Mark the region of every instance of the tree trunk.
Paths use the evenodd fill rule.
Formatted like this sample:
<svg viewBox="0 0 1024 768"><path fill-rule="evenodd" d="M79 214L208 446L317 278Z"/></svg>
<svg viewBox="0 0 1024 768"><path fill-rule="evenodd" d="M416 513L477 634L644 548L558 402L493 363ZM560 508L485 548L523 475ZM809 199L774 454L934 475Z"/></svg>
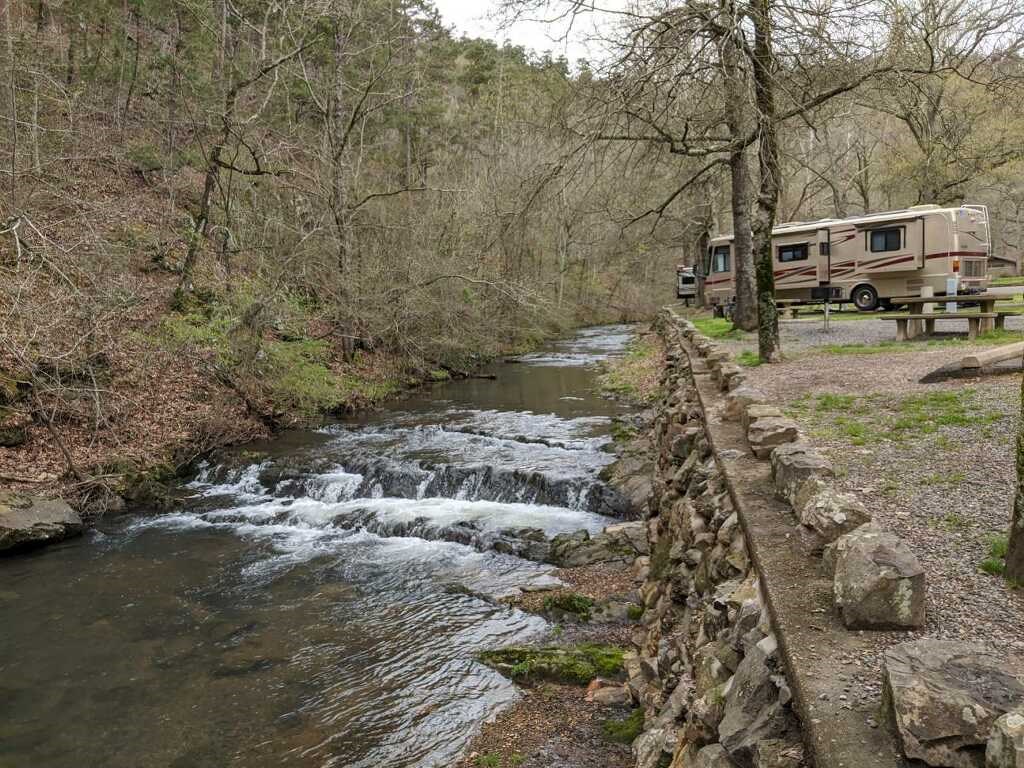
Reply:
<svg viewBox="0 0 1024 768"><path fill-rule="evenodd" d="M746 331L754 331L758 326L758 317L750 215L750 177L744 147L740 146L730 153L731 200L733 231L733 254L735 269L736 303L733 318L734 326ZM722 4L727 30L722 42L722 65L725 84L726 120L731 140L738 142L745 133L744 106L747 102L747 91L744 72L740 65L740 50L735 35L739 34L739 22L734 5L726 0Z"/></svg>
<svg viewBox="0 0 1024 768"><path fill-rule="evenodd" d="M1024 381L1022 381L1021 396L1021 421L1018 427L1018 433L1016 445L1016 461L1017 481L1014 495L1005 572L1006 577L1020 583L1024 583Z"/></svg>
<svg viewBox="0 0 1024 768"><path fill-rule="evenodd" d="M329 110L326 121L327 133L326 139L330 164L330 203L336 238L338 269L344 275L350 274L352 252L348 192L348 177L346 165L347 141L346 133L348 128L347 118L344 68L348 51L348 35L342 17L334 20L333 38L334 78ZM342 286L346 285L348 281L343 281Z"/></svg>
<svg viewBox="0 0 1024 768"><path fill-rule="evenodd" d="M778 315L775 297L772 244L772 231L775 220L781 181L778 141L775 121L774 82L774 60L771 37L771 0L753 0L751 7L754 32L753 75L759 134L758 154L760 173L760 183L757 202L757 210L752 227L759 314L758 335L760 361L768 363L781 361Z"/></svg>

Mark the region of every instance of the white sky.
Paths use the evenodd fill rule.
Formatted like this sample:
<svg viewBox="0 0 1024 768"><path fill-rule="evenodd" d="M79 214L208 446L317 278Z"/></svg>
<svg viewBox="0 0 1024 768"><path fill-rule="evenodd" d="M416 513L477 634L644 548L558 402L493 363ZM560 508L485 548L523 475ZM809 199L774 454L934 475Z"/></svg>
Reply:
<svg viewBox="0 0 1024 768"><path fill-rule="evenodd" d="M593 37L599 17L592 14L577 18L572 29L565 40L561 39L565 35L566 23L547 24L540 21L520 21L509 27L501 29L501 20L497 13L498 0L433 0L448 27L455 27L456 31L474 37L484 37L493 39L500 43L507 39L513 43L538 52L550 51L555 55L565 55L572 63L581 57L595 60L600 57L600 46L593 43L588 45L587 38ZM609 0L608 6L621 6L625 0Z"/></svg>

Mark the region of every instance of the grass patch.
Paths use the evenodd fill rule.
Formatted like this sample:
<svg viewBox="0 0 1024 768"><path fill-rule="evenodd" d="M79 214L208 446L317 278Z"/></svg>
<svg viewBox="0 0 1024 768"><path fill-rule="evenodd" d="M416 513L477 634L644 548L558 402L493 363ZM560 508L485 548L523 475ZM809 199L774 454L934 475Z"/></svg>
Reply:
<svg viewBox="0 0 1024 768"><path fill-rule="evenodd" d="M306 418L333 411L354 402L375 403L394 395L402 388L397 378L371 372L370 367L355 365L339 367L338 356L327 341L308 337L305 330L311 318L300 302L285 300L274 306L264 305L255 292L243 289L228 296L200 292L181 301L176 312L165 317L158 329L156 343L176 351L191 349L210 360L224 377L254 400L265 400L274 412L284 412Z"/></svg>
<svg viewBox="0 0 1024 768"><path fill-rule="evenodd" d="M753 335L734 327L731 321L723 318L703 317L705 318L696 318L692 321L696 328L704 335L712 339L742 339L749 338Z"/></svg>
<svg viewBox="0 0 1024 768"><path fill-rule="evenodd" d="M585 685L597 677L615 677L621 674L623 666L623 650L619 647L597 644L581 644L576 646L566 647L553 646L539 647L514 646L481 653L478 658L484 663L513 680L526 683L549 681Z"/></svg>
<svg viewBox="0 0 1024 768"><path fill-rule="evenodd" d="M875 344L856 343L823 345L820 349L827 354L840 355L862 355L888 353L895 351L907 351L911 349L906 343L891 341L882 341Z"/></svg>
<svg viewBox="0 0 1024 768"><path fill-rule="evenodd" d="M644 720L644 710L642 706L633 710L625 719L610 719L605 721L603 725L603 731L606 738L614 743L631 744L643 730Z"/></svg>
<svg viewBox="0 0 1024 768"><path fill-rule="evenodd" d="M1024 276L1003 276L1001 277L997 277L992 279L990 284L993 286L1024 286Z"/></svg>
<svg viewBox="0 0 1024 768"><path fill-rule="evenodd" d="M599 378L599 384L603 392L640 404L651 404L659 394L663 358L660 346L650 338L634 339L628 347L624 355L609 362L606 371Z"/></svg>
<svg viewBox="0 0 1024 768"><path fill-rule="evenodd" d="M506 757L500 753L490 752L483 755L480 755L475 758L475 765L481 768L516 768L524 762L525 758L520 753L514 752Z"/></svg>
<svg viewBox="0 0 1024 768"><path fill-rule="evenodd" d="M999 535L991 538L989 552L988 556L981 562L979 567L982 571L991 575L1004 575L1006 567L1005 560L1008 550L1008 536L1004 535Z"/></svg>
<svg viewBox="0 0 1024 768"><path fill-rule="evenodd" d="M644 606L637 604L630 604L627 610L627 616L630 620L635 622L640 621L644 613Z"/></svg>
<svg viewBox="0 0 1024 768"><path fill-rule="evenodd" d="M965 337L943 338L933 338L922 341L912 341L900 342L892 340L886 340L871 344L858 343L821 345L815 349L831 355L865 355L912 352L922 349L951 348L979 344L998 344L1024 341L1024 333L1012 330L998 329L979 334L974 342Z"/></svg>
<svg viewBox="0 0 1024 768"><path fill-rule="evenodd" d="M1005 416L1001 413L985 409L978 401L976 390L969 387L956 390L941 390L911 395L894 401L876 393L864 396L826 393L812 397L808 395L792 401L786 409L788 414L807 423L813 434L824 437L839 437L855 445L864 445L880 441L900 442L934 434L938 450L952 449L954 442L940 431L950 427L978 430L982 433ZM957 484L963 480L962 472L946 476L926 476L921 482L926 485Z"/></svg>
<svg viewBox="0 0 1024 768"><path fill-rule="evenodd" d="M757 352L748 350L744 350L737 355L736 358L737 363L746 367L755 367L760 366L762 362Z"/></svg>

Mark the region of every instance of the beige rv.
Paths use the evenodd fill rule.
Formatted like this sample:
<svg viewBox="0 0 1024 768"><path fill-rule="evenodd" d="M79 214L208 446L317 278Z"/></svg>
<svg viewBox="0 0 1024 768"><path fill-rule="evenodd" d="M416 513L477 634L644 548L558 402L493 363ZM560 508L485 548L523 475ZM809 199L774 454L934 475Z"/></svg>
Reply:
<svg viewBox="0 0 1024 768"><path fill-rule="evenodd" d="M988 212L986 206L972 205L945 208L934 205L920 205L903 210L810 222L787 222L773 229L772 243L776 296L780 300L807 302L829 298L834 301L852 302L859 310L868 311L892 304L892 298L921 295L921 288L931 287L936 295L946 295L949 278L957 278L957 293L982 293L989 285L988 262L990 243ZM711 238L703 267L705 301L713 307L727 307L735 298L735 262L731 235Z"/></svg>

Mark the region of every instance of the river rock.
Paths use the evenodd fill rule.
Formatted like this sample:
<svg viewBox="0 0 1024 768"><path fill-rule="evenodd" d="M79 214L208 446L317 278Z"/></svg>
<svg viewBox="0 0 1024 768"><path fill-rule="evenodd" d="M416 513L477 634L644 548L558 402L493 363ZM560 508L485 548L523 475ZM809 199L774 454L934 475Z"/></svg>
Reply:
<svg viewBox="0 0 1024 768"><path fill-rule="evenodd" d="M628 689L623 683L602 678L596 678L586 687L585 701L601 704L607 706L628 706L631 702L631 697Z"/></svg>
<svg viewBox="0 0 1024 768"><path fill-rule="evenodd" d="M810 481L830 479L834 477L834 471L829 461L806 442L798 441L780 445L771 452L771 468L777 497L790 503L796 512L800 512L797 502L803 488Z"/></svg>
<svg viewBox="0 0 1024 768"><path fill-rule="evenodd" d="M953 768L982 768L985 763L986 747L999 717L1024 704L1024 659L999 653L986 645L940 640L924 639L899 644L886 650L884 657L883 707L894 726L906 756L936 767Z"/></svg>
<svg viewBox="0 0 1024 768"><path fill-rule="evenodd" d="M917 559L902 540L893 534L869 525L864 525L841 537L836 541L830 557L834 564L834 596L845 625L851 629L907 629L923 626L925 618L925 573Z"/></svg>
<svg viewBox="0 0 1024 768"><path fill-rule="evenodd" d="M83 522L67 503L60 499L44 499L13 493L0 493L0 553L54 542L81 534L84 529Z"/></svg>
<svg viewBox="0 0 1024 768"><path fill-rule="evenodd" d="M647 534L647 524L643 521L633 521L610 525L605 528L603 533L616 545L620 546L624 549L631 549L635 556L650 554L650 547Z"/></svg>
<svg viewBox="0 0 1024 768"><path fill-rule="evenodd" d="M632 562L635 556L643 553L637 552L628 536L620 532L609 535L606 531L592 536L585 530L579 530L572 533L559 534L551 540L547 561L560 567L575 567L604 562ZM643 522L622 524L644 526Z"/></svg>
<svg viewBox="0 0 1024 768"><path fill-rule="evenodd" d="M985 756L986 760L986 768L1024 768L1024 707L1020 707L998 718L995 722L988 740Z"/></svg>

